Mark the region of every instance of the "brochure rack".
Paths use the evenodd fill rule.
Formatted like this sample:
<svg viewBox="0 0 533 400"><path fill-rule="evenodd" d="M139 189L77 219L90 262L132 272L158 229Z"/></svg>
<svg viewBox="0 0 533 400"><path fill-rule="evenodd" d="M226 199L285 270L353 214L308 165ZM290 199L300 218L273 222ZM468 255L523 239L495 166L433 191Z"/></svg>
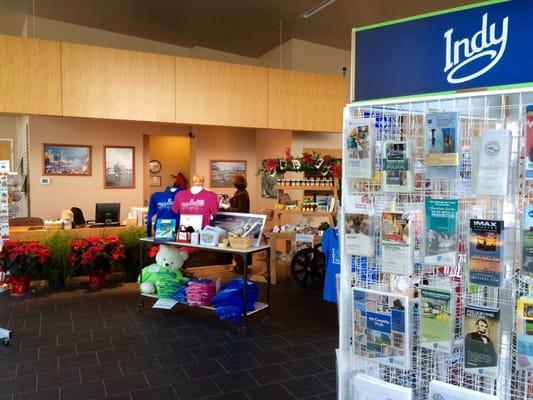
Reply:
<svg viewBox="0 0 533 400"><path fill-rule="evenodd" d="M412 399L429 400L430 381L436 380L502 399L527 399L533 397L533 370L525 370L517 351L516 310L517 301L521 296L533 294L533 281L522 273L522 222L524 206L533 204L533 181L525 181L525 158L526 105L533 104L533 87L445 96L402 101L360 102L346 105L344 112L344 127L349 126L347 120L368 119L374 128L373 177L369 179L349 179L347 145L349 130L343 129L343 178L342 183L341 244L340 330L338 360L339 382L339 400L355 399L352 379L357 375L365 375L412 390ZM408 318L404 334L410 337L409 364L398 366L369 359L367 337L354 331L354 321L362 315L354 311L354 288L390 293L409 297ZM499 288L469 282L469 235L471 219L504 220L502 273ZM447 266L434 262L430 264L425 259L425 200L430 199L458 200L455 246L456 262ZM458 138L458 162L453 175L432 177L428 172L426 116L431 113L458 112L461 132ZM464 330L466 305L499 310L499 327L488 333L495 345L498 356L498 369L480 368L475 371L464 369L464 339L471 326ZM420 294L422 284L448 289L453 299L450 344L451 352L422 348L420 333L421 307ZM479 164L480 138L483 131L508 129L511 133L511 146L508 182L505 196L477 195L478 181L484 176ZM406 259L408 275L383 271L383 252L380 222L384 212L399 212L408 217L411 257ZM414 190L408 192L384 192L381 184L382 168L382 147L385 141L410 141L413 145ZM370 258L346 253L346 216L360 198L364 198L372 230L374 251Z"/></svg>

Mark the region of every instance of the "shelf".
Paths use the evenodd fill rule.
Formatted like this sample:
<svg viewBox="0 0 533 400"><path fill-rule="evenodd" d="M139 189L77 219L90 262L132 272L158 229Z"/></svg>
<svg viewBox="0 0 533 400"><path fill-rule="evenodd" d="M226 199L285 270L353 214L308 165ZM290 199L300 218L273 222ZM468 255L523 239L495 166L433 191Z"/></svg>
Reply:
<svg viewBox="0 0 533 400"><path fill-rule="evenodd" d="M319 186L315 185L311 186L291 185L274 185L275 189L280 190L303 190L324 191L334 191L338 189L338 187L336 186Z"/></svg>
<svg viewBox="0 0 533 400"><path fill-rule="evenodd" d="M291 210L276 210L277 214L296 215L312 216L317 217L325 217L330 216L333 214L331 212L325 211L311 211Z"/></svg>

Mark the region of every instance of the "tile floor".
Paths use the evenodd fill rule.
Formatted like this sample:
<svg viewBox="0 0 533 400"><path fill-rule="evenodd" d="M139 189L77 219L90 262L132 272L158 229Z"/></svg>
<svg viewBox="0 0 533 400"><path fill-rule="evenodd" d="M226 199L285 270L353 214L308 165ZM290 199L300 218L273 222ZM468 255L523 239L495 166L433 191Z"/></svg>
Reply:
<svg viewBox="0 0 533 400"><path fill-rule="evenodd" d="M259 315L251 320L246 338L238 336L230 325L221 322L209 311L178 306L174 311L152 311L150 299L145 310L138 311L137 285L124 283L96 292L90 292L80 288L52 294L45 291L22 299L13 299L6 295L0 295L0 326L13 329L15 337L10 346L0 346L0 400L45 399L79 400L92 399L138 400L143 399L161 399L266 400L305 399L334 400L336 387L334 350L337 345L337 306L321 302L320 293L302 289L290 283L273 286L271 318L263 323Z"/></svg>

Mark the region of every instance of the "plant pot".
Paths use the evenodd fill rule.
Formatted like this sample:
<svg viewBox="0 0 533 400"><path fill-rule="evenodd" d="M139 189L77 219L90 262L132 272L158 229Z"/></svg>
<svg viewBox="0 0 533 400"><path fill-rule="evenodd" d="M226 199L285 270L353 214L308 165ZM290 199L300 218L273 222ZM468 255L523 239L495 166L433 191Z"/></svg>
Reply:
<svg viewBox="0 0 533 400"><path fill-rule="evenodd" d="M28 294L30 290L31 275L25 275L21 276L12 276L9 278L9 282L11 289L11 296L16 297L20 297L24 296Z"/></svg>
<svg viewBox="0 0 533 400"><path fill-rule="evenodd" d="M102 271L96 271L94 272L90 272L89 275L89 287L92 289L99 289L105 286L106 274L107 276L106 272Z"/></svg>
<svg viewBox="0 0 533 400"><path fill-rule="evenodd" d="M63 277L54 277L56 278L52 278L48 279L49 288L52 290L61 290L65 288L65 281Z"/></svg>

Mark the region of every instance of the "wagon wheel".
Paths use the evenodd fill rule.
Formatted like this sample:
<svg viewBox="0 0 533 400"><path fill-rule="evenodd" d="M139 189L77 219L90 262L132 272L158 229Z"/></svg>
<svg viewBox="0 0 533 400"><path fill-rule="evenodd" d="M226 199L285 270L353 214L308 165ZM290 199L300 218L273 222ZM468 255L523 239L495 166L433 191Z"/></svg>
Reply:
<svg viewBox="0 0 533 400"><path fill-rule="evenodd" d="M299 251L295 254L291 262L291 271L292 275L299 285L306 289L320 289L323 287L325 268L325 258L323 253L316 248L307 248Z"/></svg>

